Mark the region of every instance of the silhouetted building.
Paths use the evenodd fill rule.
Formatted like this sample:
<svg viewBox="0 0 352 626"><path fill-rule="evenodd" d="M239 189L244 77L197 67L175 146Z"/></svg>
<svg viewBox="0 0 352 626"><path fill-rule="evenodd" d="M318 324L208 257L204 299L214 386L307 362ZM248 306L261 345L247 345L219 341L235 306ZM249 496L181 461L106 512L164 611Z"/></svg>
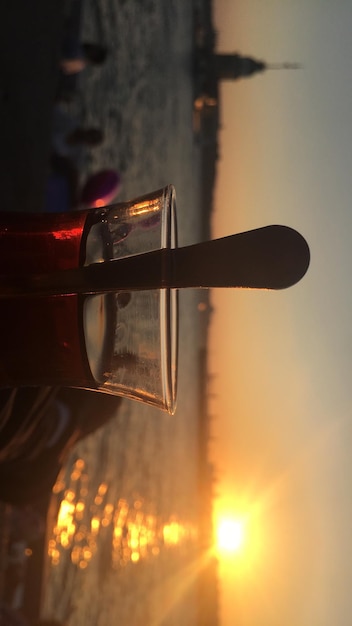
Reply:
<svg viewBox="0 0 352 626"><path fill-rule="evenodd" d="M266 69L266 65L264 62L256 60L250 57L242 56L236 53L234 54L215 54L213 57L214 68L213 70L217 80L235 80L244 77L249 77L256 73L264 71Z"/></svg>

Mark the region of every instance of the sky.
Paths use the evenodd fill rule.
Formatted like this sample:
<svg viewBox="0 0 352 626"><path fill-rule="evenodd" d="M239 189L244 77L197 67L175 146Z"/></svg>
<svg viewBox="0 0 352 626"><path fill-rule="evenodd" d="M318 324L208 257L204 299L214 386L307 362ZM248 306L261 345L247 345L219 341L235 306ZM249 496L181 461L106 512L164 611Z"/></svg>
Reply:
<svg viewBox="0 0 352 626"><path fill-rule="evenodd" d="M220 558L221 626L313 626L347 625L352 623L351 587L352 575L352 407L351 394L352 350L351 310L352 236L352 2L343 0L214 0L215 22L218 33L218 51L243 53L268 62L289 61L303 64L301 70L271 71L221 87L221 116L220 149L213 221L214 238L269 224L285 224L299 230L309 242L312 263L304 279L294 287L278 292L218 290L212 292L213 313L210 342L210 370L213 375L210 411L214 416L214 442L212 452L218 479L215 513L216 524L226 515L243 521L244 541L241 551Z"/></svg>

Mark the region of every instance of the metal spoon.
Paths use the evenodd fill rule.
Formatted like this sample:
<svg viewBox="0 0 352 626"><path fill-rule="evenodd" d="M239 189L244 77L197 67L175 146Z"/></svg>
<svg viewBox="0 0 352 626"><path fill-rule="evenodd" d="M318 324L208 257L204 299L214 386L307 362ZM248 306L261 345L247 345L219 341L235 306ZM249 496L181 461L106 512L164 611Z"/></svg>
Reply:
<svg viewBox="0 0 352 626"><path fill-rule="evenodd" d="M15 297L61 295L76 293L81 294L166 288L201 288L222 287L231 288L282 289L293 285L301 279L308 269L310 258L309 248L305 240L297 231L285 226L273 225L215 240L175 249L163 249L102 263L45 274L15 275L0 276L0 297Z"/></svg>

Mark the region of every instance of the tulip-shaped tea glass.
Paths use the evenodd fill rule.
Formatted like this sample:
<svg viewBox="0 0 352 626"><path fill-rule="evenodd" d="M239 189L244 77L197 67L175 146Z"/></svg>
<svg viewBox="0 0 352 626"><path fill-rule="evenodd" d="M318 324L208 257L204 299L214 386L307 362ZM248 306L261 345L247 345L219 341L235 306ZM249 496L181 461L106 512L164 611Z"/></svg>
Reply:
<svg viewBox="0 0 352 626"><path fill-rule="evenodd" d="M182 248L176 248L175 191L170 187L132 201L105 208L62 214L0 214L0 355L0 387L24 385L58 385L100 390L140 400L173 412L175 407L177 364L177 288L237 287L263 289L283 289L296 283L304 276L309 264L310 254L307 242L298 232L286 226L274 225Z"/></svg>
<svg viewBox="0 0 352 626"><path fill-rule="evenodd" d="M85 293L67 292L55 295L29 294L20 299L9 295L1 298L0 333L1 357L0 372L0 386L59 385L99 390L139 400L173 413L175 409L177 369L177 290L168 288L128 289L128 276L123 276L123 289L118 285L124 271L115 260L156 250L173 248L177 244L175 197L174 187L169 186L156 192L132 201L98 209L57 214L40 214L0 213L0 258L3 272L8 283L15 282L20 274L25 281L27 275L45 275L53 277L64 270L73 270L96 264L113 262L116 275L116 292L100 292L98 287L86 286ZM166 270L161 256L159 260L161 281Z"/></svg>

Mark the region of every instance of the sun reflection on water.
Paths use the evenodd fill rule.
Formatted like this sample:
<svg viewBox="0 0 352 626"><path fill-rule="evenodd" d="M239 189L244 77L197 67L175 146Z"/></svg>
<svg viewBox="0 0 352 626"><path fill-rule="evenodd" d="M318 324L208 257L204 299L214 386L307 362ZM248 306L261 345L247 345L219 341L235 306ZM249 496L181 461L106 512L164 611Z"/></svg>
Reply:
<svg viewBox="0 0 352 626"><path fill-rule="evenodd" d="M52 566L58 565L63 555L69 553L72 564L82 570L88 567L98 549L100 538L105 531L111 539L111 566L116 569L131 563L137 563L143 559L158 556L163 548L171 548L196 539L197 531L194 525L182 522L174 514L166 520L146 510L146 505L140 496L131 501L121 497L114 501L109 501L109 485L103 481L98 487L92 499L88 486L89 480L83 459L77 459L69 476L69 485L60 477L52 490L57 499L58 507L56 518L48 544L48 554Z"/></svg>

